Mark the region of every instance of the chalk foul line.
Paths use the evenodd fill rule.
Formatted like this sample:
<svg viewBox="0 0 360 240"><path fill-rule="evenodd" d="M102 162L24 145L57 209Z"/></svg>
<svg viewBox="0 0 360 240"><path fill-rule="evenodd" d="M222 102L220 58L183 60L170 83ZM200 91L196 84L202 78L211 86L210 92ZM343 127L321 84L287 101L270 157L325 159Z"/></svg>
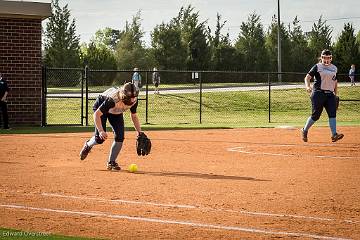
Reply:
<svg viewBox="0 0 360 240"><path fill-rule="evenodd" d="M255 212L250 211L238 210L222 209L189 205L168 204L151 202L137 201L117 199L109 199L93 197L84 196L80 196L66 195L54 193L41 193L42 196L51 197L64 198L71 199L75 199L84 201L85 200L89 201L89 200L105 202L116 204L118 203L123 204L128 204L147 205L159 207L179 208L186 209L193 209L201 211L227 212L232 213L238 214L253 215L265 217L281 217L294 218L319 221L337 221L349 223L359 223L358 221L348 220L339 220L331 218L318 217L287 214L277 213Z"/></svg>
<svg viewBox="0 0 360 240"><path fill-rule="evenodd" d="M256 155L261 155L278 156L293 157L299 155L293 154L289 154L275 153L259 152L255 152L243 150L243 149L247 149L244 147L235 147L231 148L227 148L227 151L233 152L237 152L242 153ZM344 159L354 159L357 157L343 156L334 156L316 155L312 155L308 157L325 158ZM303 154L302 156L304 156Z"/></svg>
<svg viewBox="0 0 360 240"><path fill-rule="evenodd" d="M242 227L230 226L208 224L191 222L189 221L165 220L154 218L135 217L131 216L114 214L103 212L88 212L76 210L73 211L60 209L42 208L11 204L0 204L0 207L28 211L49 212L73 215L89 216L94 217L99 217L115 219L120 219L136 221L150 222L164 224L172 224L211 229L217 229L235 231L243 232L264 234L271 235L281 235L299 237L303 237L319 239L334 240L347 240L348 238L335 237L318 235L305 233L288 232L280 231L271 231L260 229Z"/></svg>

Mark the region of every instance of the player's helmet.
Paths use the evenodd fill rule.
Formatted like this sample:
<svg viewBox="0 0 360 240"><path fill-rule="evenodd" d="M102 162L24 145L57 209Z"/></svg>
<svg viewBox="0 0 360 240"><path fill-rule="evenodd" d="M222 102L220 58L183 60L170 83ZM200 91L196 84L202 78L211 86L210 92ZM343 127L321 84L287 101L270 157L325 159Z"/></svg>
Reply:
<svg viewBox="0 0 360 240"><path fill-rule="evenodd" d="M137 97L139 93L139 89L132 83L128 82L122 86L121 93L122 96L121 97L122 101L127 105L131 105L135 102L132 102L132 98L133 98Z"/></svg>
<svg viewBox="0 0 360 240"><path fill-rule="evenodd" d="M326 49L324 49L321 53L321 60L322 64L326 65L330 65L332 60L332 54L330 50Z"/></svg>

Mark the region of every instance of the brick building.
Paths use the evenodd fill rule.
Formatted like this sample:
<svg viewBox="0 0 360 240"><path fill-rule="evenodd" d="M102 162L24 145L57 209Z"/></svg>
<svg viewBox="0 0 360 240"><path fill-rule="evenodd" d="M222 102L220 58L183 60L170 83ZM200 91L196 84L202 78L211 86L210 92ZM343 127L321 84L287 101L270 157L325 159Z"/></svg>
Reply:
<svg viewBox="0 0 360 240"><path fill-rule="evenodd" d="M0 71L8 82L10 89L8 97L8 103L9 121L11 126L22 125L26 125L41 126L41 108L42 86L42 57L41 53L42 49L42 21L51 15L51 3L43 3L16 1L0 1Z"/></svg>

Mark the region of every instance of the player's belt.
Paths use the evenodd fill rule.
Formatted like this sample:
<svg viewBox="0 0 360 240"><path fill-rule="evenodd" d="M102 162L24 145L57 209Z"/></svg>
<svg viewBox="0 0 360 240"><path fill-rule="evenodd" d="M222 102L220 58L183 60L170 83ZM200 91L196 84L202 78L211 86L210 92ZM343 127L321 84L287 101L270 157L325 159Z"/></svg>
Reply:
<svg viewBox="0 0 360 240"><path fill-rule="evenodd" d="M326 90L318 89L314 91L324 92L322 93L331 94L329 93L333 94L334 92L330 90Z"/></svg>

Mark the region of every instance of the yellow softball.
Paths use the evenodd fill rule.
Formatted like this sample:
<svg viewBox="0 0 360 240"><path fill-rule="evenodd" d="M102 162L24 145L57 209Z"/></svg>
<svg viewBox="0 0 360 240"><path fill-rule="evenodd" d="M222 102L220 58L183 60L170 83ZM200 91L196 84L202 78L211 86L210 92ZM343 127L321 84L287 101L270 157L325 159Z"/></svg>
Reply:
<svg viewBox="0 0 360 240"><path fill-rule="evenodd" d="M138 168L139 167L135 164L130 164L128 168L128 171L133 173L137 172Z"/></svg>

